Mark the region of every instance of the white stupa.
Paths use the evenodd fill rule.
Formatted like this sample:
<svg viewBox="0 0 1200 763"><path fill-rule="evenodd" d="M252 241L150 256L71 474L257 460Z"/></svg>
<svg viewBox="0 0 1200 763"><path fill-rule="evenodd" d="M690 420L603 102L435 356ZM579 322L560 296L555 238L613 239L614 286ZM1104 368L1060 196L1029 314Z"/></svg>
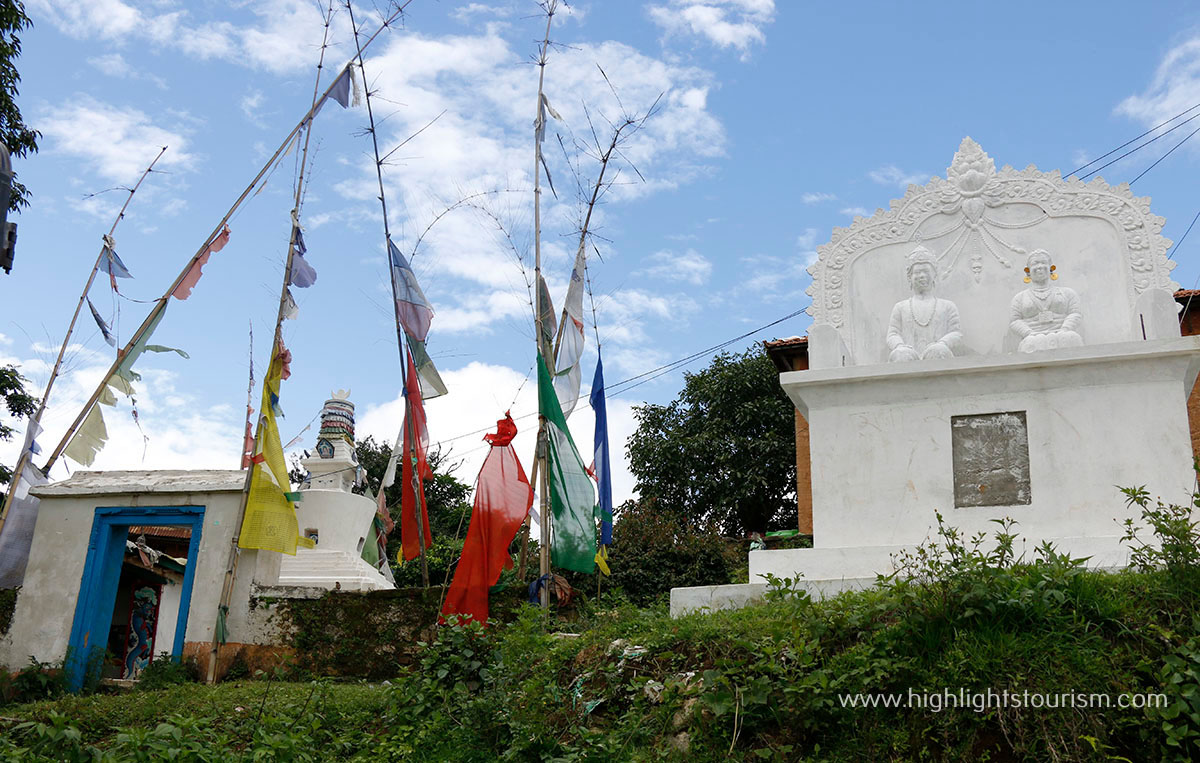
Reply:
<svg viewBox="0 0 1200 763"><path fill-rule="evenodd" d="M372 500L352 492L361 471L354 449L354 405L348 400L349 391L339 390L326 401L321 413L321 423L314 453L301 461L309 473L308 479L301 487L302 499L298 505L297 516L301 534L315 541L314 549L298 549L295 557L284 555L281 562L278 584L286 586L301 586L360 591L394 588L392 583L361 556L365 544L374 542L372 524L376 509Z"/></svg>

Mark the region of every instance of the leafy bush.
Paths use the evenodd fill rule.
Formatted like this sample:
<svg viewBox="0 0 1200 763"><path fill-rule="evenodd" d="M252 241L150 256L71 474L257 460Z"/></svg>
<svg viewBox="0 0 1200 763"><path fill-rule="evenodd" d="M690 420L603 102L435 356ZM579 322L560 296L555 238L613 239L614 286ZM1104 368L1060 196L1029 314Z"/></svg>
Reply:
<svg viewBox="0 0 1200 763"><path fill-rule="evenodd" d="M646 604L668 593L672 587L679 587L726 584L730 582L735 563L726 551L726 543L713 527L701 529L670 514L658 511L655 501L641 503L628 502L618 510L619 520L614 526L612 546L610 552L611 583L635 603Z"/></svg>
<svg viewBox="0 0 1200 763"><path fill-rule="evenodd" d="M187 658L177 661L164 651L149 663L138 677L137 688L146 691L157 690L180 684L198 681L201 675L200 665L192 658Z"/></svg>

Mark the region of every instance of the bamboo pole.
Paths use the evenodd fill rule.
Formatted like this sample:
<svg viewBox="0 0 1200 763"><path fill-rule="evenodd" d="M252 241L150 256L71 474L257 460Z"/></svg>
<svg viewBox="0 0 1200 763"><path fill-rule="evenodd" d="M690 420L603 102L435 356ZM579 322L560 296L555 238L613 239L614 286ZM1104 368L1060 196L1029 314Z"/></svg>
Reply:
<svg viewBox="0 0 1200 763"><path fill-rule="evenodd" d="M545 6L547 18L545 35L541 44L538 63L539 76L535 118L534 200L535 289L535 340L543 362L549 356L543 338L543 319L540 232L540 213L542 160L541 143L545 128L545 111L543 107L544 77L549 47L549 37L553 18L557 5L557 0L548 0ZM550 519L545 485L547 464L542 463L539 520L539 579L550 574ZM537 437L536 461L540 463L546 460L546 424L544 416L539 414L539 427ZM540 602L543 609L548 612L549 604L549 586L544 584L541 589Z"/></svg>
<svg viewBox="0 0 1200 763"><path fill-rule="evenodd" d="M102 247L90 272L70 322L37 409L28 422L27 430L39 424L47 406L51 391L61 369L65 353L77 321L105 254L107 242ZM0 530L2 530L12 504L21 473L32 457L31 451L23 447L13 471L13 475L0 512ZM130 190L106 237L110 239L122 219L134 195L168 147L164 146Z"/></svg>
<svg viewBox="0 0 1200 763"><path fill-rule="evenodd" d="M299 211L303 193L304 174L312 130L311 121L305 132L305 138L295 185L294 204L291 214L292 224L289 228L289 242L270 354L270 360L264 378L264 384L270 375L273 362L282 345L282 327L296 248L296 236L299 229ZM248 504L255 464L251 463L246 471L237 518L231 538L228 558L217 615L219 620L223 608L226 614L232 598L240 555L240 531ZM326 15L325 27L314 87L313 103L309 113L316 109L320 79L332 15L332 1ZM220 644L218 631L214 626L207 676L207 683L215 683ZM257 452L262 438L261 416L264 412L260 411L260 419L255 428L255 440L253 452Z"/></svg>
<svg viewBox="0 0 1200 763"><path fill-rule="evenodd" d="M89 399L41 470L46 475L66 447L83 420L99 398L108 380L116 370L125 355L137 342L161 312L174 290L189 272L192 266L204 253L207 248L220 234L224 226L247 198L290 144L299 131L305 127L313 117L317 108L315 104L286 136L280 145L218 223L193 256L188 261L140 326L104 376L103 380ZM374 40L409 4L410 0L394 12L362 46L365 50ZM332 89L335 79L317 101L322 105Z"/></svg>
<svg viewBox="0 0 1200 763"><path fill-rule="evenodd" d="M323 44L314 91L313 103L305 117L292 131L276 153L277 157L301 128L308 127L297 178L288 251L282 283L273 342L270 353L273 359L280 343L282 322L285 309L295 253L295 232L299 226L298 219L303 193L304 171L311 135L312 119L319 106L327 99L338 78L334 78L321 96L317 97L324 54L328 40L329 26L332 15L332 0L328 6ZM220 607L228 607L232 599L240 553L240 530L246 511L253 470L253 463L247 472L243 488L242 498L230 547L229 558L222 588ZM215 683L219 644L215 629L211 648L207 679L209 683ZM365 49L408 6L407 1L388 17L361 48ZM255 448L257 452L262 433L260 425L256 427ZM260 178L274 162L274 156L259 174ZM243 200L258 179L241 195Z"/></svg>
<svg viewBox="0 0 1200 763"><path fill-rule="evenodd" d="M358 62L363 81L364 96L369 122L369 130L372 140L385 235L384 254L391 273L390 229L382 171L383 161L380 156L377 131L373 115L370 90L367 84L364 59L350 0L345 0L345 6L349 14L354 35ZM411 465L410 472L411 487L414 497L416 526L423 587L429 589L429 574L425 543L425 516L422 508L424 504L423 493L417 468L413 463L416 449L416 435L411 425L403 428L405 435L404 451L407 462ZM406 338L401 325L395 279L392 278L393 305L403 389L407 390L408 379L405 355ZM413 422L412 400L405 393L405 422Z"/></svg>

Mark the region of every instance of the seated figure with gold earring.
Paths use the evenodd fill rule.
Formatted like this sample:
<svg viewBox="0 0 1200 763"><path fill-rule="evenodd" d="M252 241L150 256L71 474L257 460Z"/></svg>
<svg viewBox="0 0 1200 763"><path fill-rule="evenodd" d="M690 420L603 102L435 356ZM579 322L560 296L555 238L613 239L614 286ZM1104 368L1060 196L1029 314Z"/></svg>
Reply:
<svg viewBox="0 0 1200 763"><path fill-rule="evenodd" d="M1079 296L1070 288L1051 285L1051 281L1058 279L1057 269L1046 249L1037 249L1027 257L1025 282L1031 285L1013 297L1011 304L1010 330L1018 341L1017 352L1028 352L1078 346L1083 344L1081 333L1082 318Z"/></svg>

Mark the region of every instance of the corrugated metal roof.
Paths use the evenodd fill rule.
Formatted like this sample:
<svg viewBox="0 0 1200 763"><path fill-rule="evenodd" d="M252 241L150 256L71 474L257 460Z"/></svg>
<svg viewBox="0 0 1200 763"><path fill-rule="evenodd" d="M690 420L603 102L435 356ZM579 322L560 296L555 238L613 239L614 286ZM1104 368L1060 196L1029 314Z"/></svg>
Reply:
<svg viewBox="0 0 1200 763"><path fill-rule="evenodd" d="M139 535L143 535L149 537L191 539L191 528L184 526L144 526L138 525L129 527L129 532L131 537L135 537Z"/></svg>

